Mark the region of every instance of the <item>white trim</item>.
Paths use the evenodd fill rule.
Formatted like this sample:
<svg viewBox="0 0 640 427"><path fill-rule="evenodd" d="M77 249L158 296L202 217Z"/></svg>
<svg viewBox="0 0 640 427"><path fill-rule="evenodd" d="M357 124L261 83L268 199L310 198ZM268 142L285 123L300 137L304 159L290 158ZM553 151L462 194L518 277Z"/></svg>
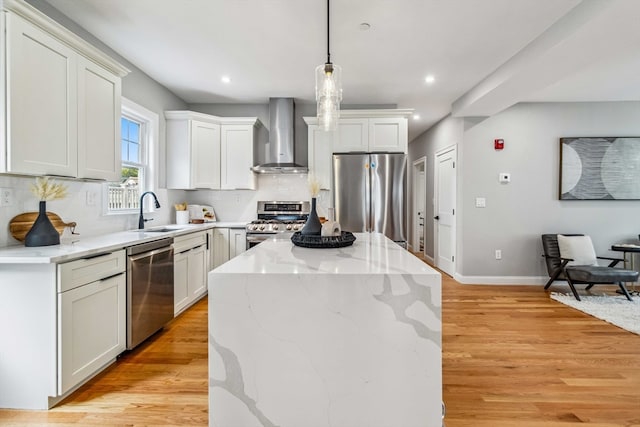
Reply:
<svg viewBox="0 0 640 427"><path fill-rule="evenodd" d="M423 156L412 163L412 178L413 176L412 184L413 188L412 189L413 196L412 201L412 207L410 216L412 225L412 243L416 243L418 246L414 251L419 251L419 243L418 226L417 228L418 219L416 215L417 210L416 208L418 196L416 189L416 183L418 182L419 176L416 169L422 166L422 170L424 174L423 181L424 196L423 217L423 246L422 255L426 257L426 219L427 197L426 193L427 187L427 156Z"/></svg>
<svg viewBox="0 0 640 427"><path fill-rule="evenodd" d="M112 72L122 78L130 72L130 70L78 36L29 4L21 0L4 0L0 5L6 10L18 15L32 24L40 28L77 52Z"/></svg>
<svg viewBox="0 0 640 427"><path fill-rule="evenodd" d="M455 273L453 279L462 284L494 285L543 285L549 280L548 276L465 276Z"/></svg>
<svg viewBox="0 0 640 427"><path fill-rule="evenodd" d="M216 124L223 125L245 125L262 126L261 121L256 117L222 117L186 110L173 110L164 112L164 118L172 120L194 120Z"/></svg>
<svg viewBox="0 0 640 427"><path fill-rule="evenodd" d="M144 160L143 177L144 188L140 192L149 191L156 191L158 184L157 180L159 164L158 160L159 156L160 143L159 138L159 115L152 111L126 98L122 97L121 114L140 122L144 126L145 138L141 155ZM138 209L116 210L108 210L108 191L104 191L103 202L104 209L103 210L105 215L131 214L138 213ZM155 211L150 199L148 199L144 211L151 212ZM105 183L105 189L109 186Z"/></svg>

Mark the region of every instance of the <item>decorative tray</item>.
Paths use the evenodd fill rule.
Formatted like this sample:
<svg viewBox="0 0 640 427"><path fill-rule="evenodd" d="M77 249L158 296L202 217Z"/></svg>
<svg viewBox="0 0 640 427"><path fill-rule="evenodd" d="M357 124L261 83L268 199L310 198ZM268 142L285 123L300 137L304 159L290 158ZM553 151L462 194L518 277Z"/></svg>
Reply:
<svg viewBox="0 0 640 427"><path fill-rule="evenodd" d="M291 238L294 245L309 248L338 248L352 245L356 238L351 232L346 231L342 231L341 236L302 235L301 232L295 232Z"/></svg>

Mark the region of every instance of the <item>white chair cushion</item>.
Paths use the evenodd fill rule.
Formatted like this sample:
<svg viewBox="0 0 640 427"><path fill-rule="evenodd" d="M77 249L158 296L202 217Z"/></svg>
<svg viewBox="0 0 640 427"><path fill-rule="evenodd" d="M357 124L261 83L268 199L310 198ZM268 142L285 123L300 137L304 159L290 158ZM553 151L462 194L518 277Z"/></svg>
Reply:
<svg viewBox="0 0 640 427"><path fill-rule="evenodd" d="M566 265L598 265L597 258L590 236L572 236L558 235L558 244L561 257L575 260L570 262Z"/></svg>

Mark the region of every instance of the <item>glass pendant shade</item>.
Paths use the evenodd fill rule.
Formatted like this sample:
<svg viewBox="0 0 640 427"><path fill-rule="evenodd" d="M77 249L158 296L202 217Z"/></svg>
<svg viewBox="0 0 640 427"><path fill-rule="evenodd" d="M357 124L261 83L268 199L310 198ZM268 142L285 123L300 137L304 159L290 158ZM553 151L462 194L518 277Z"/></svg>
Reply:
<svg viewBox="0 0 640 427"><path fill-rule="evenodd" d="M341 70L341 66L329 63L320 65L316 69L316 90L317 112L318 124L319 128L325 131L331 131L336 129L340 113L340 103L342 99Z"/></svg>

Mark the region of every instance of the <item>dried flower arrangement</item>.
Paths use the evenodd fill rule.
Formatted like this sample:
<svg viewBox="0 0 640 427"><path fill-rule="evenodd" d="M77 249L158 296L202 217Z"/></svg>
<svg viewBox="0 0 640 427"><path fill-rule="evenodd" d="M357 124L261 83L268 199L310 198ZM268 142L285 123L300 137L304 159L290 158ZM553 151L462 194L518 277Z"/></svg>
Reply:
<svg viewBox="0 0 640 427"><path fill-rule="evenodd" d="M311 195L312 198L315 198L319 195L320 191L320 182L313 175L309 175L308 180L309 188Z"/></svg>
<svg viewBox="0 0 640 427"><path fill-rule="evenodd" d="M32 184L30 188L31 192L41 201L47 201L51 200L62 199L67 196L67 186L62 184L56 183L52 180L50 181L48 177L37 177L35 184Z"/></svg>

